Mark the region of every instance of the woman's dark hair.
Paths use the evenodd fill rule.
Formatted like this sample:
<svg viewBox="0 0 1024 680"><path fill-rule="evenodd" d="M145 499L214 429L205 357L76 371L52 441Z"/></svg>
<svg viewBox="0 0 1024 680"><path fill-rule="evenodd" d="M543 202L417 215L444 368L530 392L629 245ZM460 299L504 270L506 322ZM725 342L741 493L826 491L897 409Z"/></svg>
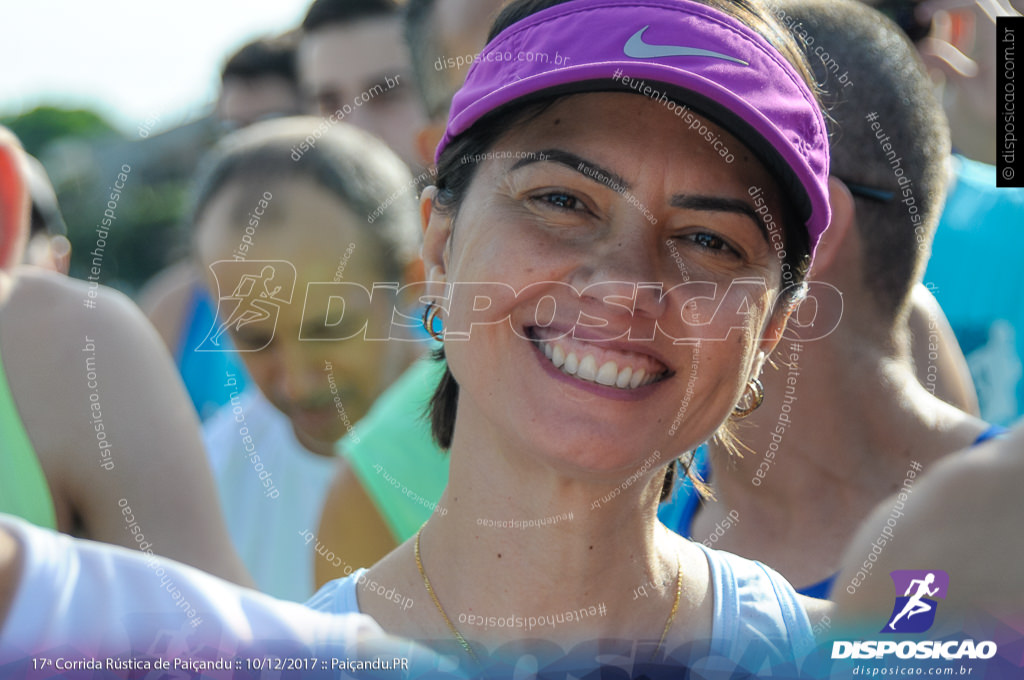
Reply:
<svg viewBox="0 0 1024 680"><path fill-rule="evenodd" d="M505 134L537 117L565 95L553 95L549 98L511 104L483 117L446 147L438 161L437 167L435 209L450 215L453 221L474 177L478 163L465 161L483 155ZM812 73L799 46L787 31L765 13L761 13L747 0L698 0L735 18L759 33L791 63L808 87L817 95ZM785 213L782 217L786 255L783 272L792 272L792 278L787 280L780 301L784 307L793 303L802 296L802 284L810 263L810 246L806 228L796 216L796 208L787 200ZM444 450L451 447L460 387L447 367L428 407L433 437ZM508 27L540 11L562 4L572 0L514 0L505 7L496 19L489 34L488 43ZM663 487L662 501L671 493L675 464L669 466ZM700 491L705 488L699 479L691 473L688 463L683 463L684 472ZM434 352L436 360L445 360L443 347Z"/></svg>

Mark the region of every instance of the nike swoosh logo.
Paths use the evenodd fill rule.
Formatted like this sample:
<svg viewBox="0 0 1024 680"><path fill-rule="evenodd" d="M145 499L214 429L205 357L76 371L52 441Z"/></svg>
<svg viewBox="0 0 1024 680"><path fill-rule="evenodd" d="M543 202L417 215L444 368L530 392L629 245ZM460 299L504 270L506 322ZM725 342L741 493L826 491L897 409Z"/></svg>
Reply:
<svg viewBox="0 0 1024 680"><path fill-rule="evenodd" d="M698 48L670 45L653 45L644 42L642 35L649 28L649 24L630 37L623 48L626 56L638 59L644 59L675 56L700 56L714 58L733 62L748 66L748 62L739 59L726 54Z"/></svg>

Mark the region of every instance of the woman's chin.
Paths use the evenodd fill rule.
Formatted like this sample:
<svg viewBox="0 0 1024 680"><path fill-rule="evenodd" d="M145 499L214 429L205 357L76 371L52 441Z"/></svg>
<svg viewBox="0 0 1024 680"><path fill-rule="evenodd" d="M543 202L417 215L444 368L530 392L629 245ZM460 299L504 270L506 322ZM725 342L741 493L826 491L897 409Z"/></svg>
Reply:
<svg viewBox="0 0 1024 680"><path fill-rule="evenodd" d="M599 423L584 431L576 431L574 427L563 424L552 424L546 428L537 428L533 441L524 442L534 456L542 461L550 468L564 475L590 481L613 482L632 475L648 461L665 460L671 457L659 443L637 441L635 437L623 437L624 429ZM653 464L648 462L647 468Z"/></svg>

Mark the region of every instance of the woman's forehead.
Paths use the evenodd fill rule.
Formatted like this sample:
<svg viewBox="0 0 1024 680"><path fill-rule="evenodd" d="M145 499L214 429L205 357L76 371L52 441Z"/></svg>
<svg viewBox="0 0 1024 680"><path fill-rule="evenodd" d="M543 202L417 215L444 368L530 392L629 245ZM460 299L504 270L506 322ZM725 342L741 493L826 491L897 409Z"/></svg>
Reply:
<svg viewBox="0 0 1024 680"><path fill-rule="evenodd" d="M541 159L541 152L548 148L566 151L586 166L608 169L609 173L638 181L647 176L671 181L692 180L701 185L726 187L745 193L753 186L772 193L775 187L769 171L745 145L716 123L687 109L683 117L673 108L639 95L615 92L579 93L561 97L537 115L529 116L513 126L497 140L489 158L503 162L503 169L519 167Z"/></svg>
<svg viewBox="0 0 1024 680"><path fill-rule="evenodd" d="M508 131L498 142L526 143L534 139L560 139L582 141L609 146L632 147L641 150L651 147L657 148L667 141L675 145L691 145L700 140L698 132L710 133L711 139L727 140L733 148L746 150L741 143L712 121L694 114L694 126L692 131L685 122L659 103L635 94L615 92L589 92L560 97L538 114L527 117ZM711 147L705 138L703 146Z"/></svg>

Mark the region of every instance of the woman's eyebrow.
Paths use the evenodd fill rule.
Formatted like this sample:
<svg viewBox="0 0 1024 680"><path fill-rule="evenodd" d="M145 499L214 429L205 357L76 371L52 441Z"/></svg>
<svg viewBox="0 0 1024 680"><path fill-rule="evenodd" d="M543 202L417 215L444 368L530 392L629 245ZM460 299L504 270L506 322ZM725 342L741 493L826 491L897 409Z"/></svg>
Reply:
<svg viewBox="0 0 1024 680"><path fill-rule="evenodd" d="M600 166L573 153L559 149L547 149L534 152L516 162L510 170L514 170L539 162L554 162L570 168L590 179L621 192L631 189L629 184L618 175ZM675 194L668 203L673 207L684 209L713 212L726 212L744 215L750 218L767 239L767 231L760 217L751 205L741 199L706 195Z"/></svg>
<svg viewBox="0 0 1024 680"><path fill-rule="evenodd" d="M726 212L744 215L750 218L758 227L766 238L768 237L766 228L759 216L752 206L741 199L715 196L682 194L675 194L668 203L673 207L692 210L715 212Z"/></svg>
<svg viewBox="0 0 1024 680"><path fill-rule="evenodd" d="M559 149L545 149L535 152L530 152L528 156L516 162L511 169L513 171L525 166L539 162L552 162L560 164L578 172L588 179L597 182L621 193L631 188L629 184L620 176L602 167L595 163L570 152Z"/></svg>

